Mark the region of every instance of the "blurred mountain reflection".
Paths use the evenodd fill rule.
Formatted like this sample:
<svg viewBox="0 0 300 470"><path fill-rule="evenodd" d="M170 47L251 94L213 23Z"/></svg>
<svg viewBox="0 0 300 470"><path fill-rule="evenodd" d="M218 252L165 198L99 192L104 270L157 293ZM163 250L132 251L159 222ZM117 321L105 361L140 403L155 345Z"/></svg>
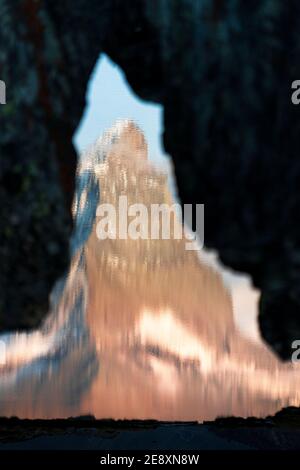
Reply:
<svg viewBox="0 0 300 470"><path fill-rule="evenodd" d="M7 335L1 339L7 344L6 364L0 370L0 414L27 417L64 417L72 415L93 414L98 418L180 420L198 420L213 419L219 415L262 416L270 414L287 405L300 405L300 377L296 365L281 363L262 343L254 342L242 335L235 323L231 296L219 273L202 261L197 251L185 251L185 240L99 239L96 234L96 208L99 202L117 205L119 195L127 195L128 204L142 203L149 207L153 203L173 203L168 188L168 178L164 172L150 163L147 158L147 144L141 131L131 121L124 121L104 135L81 159L78 172L77 197L74 204L75 230L71 243L73 257L69 275L58 283L52 294L52 310L40 330L29 334Z"/></svg>

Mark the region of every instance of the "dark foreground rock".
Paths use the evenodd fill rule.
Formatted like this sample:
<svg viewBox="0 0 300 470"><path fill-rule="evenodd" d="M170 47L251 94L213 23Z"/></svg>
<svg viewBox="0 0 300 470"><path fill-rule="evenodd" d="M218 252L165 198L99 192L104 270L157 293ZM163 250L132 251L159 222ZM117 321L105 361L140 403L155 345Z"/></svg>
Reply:
<svg viewBox="0 0 300 470"><path fill-rule="evenodd" d="M251 275L254 283L261 290L260 323L263 336L282 357L290 358L292 340L300 338L300 247L300 227L297 220L300 209L299 185L300 181L299 139L300 125L300 108L291 104L291 82L300 78L299 48L300 8L299 0L256 0L252 2L179 0L174 2L138 0L91 0L63 0L59 2L26 0L0 0L1 30L0 78L7 83L7 105L1 106L0 150L1 154L1 182L0 203L3 211L0 236L1 256L1 328L35 324L46 310L47 294L52 283L67 264L68 210L63 201L63 190L68 205L72 197L72 184L75 168L75 154L70 140L84 110L86 87L93 67L100 53L105 52L122 67L131 86L141 98L161 103L164 107L164 144L174 161L181 202L205 203L205 237L207 246L218 250L221 260L228 266Z"/></svg>
<svg viewBox="0 0 300 470"><path fill-rule="evenodd" d="M165 423L154 421L128 421L96 420L91 416L61 420L20 420L16 418L0 418L0 450L39 450L43 449L108 450L193 450L300 450L300 410L295 408L287 408L274 416L263 419L250 418L246 419L238 418L225 418L203 424L193 423Z"/></svg>

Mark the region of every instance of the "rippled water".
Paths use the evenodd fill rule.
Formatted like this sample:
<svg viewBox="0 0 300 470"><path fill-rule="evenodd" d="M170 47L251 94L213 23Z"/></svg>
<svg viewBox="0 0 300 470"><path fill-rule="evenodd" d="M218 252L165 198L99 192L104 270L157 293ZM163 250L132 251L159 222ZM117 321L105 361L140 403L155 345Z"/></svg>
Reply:
<svg viewBox="0 0 300 470"><path fill-rule="evenodd" d="M108 132L88 151L82 156L78 168L76 197L74 203L75 227L71 242L72 261L68 275L57 283L51 295L51 311L40 329L31 333L5 335L0 338L6 347L6 361L0 368L0 415L40 418L66 417L71 415L92 414L98 418L181 420L199 420L212 419L220 415L265 416L287 405L300 405L300 377L296 365L280 363L263 343L247 338L237 326L237 316L247 316L248 303L244 287L238 286L238 296L232 296L221 275L206 262L207 257L194 251L186 251L184 240L99 240L96 234L96 209L100 201L115 204L119 195L127 195L129 203L140 202L145 204L171 202L165 173L152 165L147 159L147 148L142 134L131 122L122 122ZM238 300L240 308L234 313L234 303ZM242 326L244 318L238 318Z"/></svg>

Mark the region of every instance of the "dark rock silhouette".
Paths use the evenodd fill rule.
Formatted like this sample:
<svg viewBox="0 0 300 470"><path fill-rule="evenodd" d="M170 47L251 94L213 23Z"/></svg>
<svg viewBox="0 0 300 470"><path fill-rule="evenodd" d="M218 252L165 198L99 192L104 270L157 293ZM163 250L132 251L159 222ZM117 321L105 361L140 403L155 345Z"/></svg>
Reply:
<svg viewBox="0 0 300 470"><path fill-rule="evenodd" d="M205 203L206 209L205 241L207 246L217 249L223 262L234 269L251 274L255 286L261 290L260 323L263 336L283 358L290 358L292 340L300 338L299 243L300 235L297 220L300 203L298 193L300 170L298 143L300 126L299 109L291 103L291 82L300 78L299 49L300 3L296 0L256 0L252 2L179 0L175 2L127 0L92 0L88 6L84 0L37 3L32 0L15 1L0 0L1 26L0 78L7 83L7 104L0 107L1 119L0 147L1 155L1 205L3 211L1 229L1 327L36 323L44 311L50 285L66 265L67 210L63 205L62 186L67 200L71 199L75 160L71 137L83 112L87 82L96 60L103 50L122 67L131 86L140 97L164 104L164 144L174 161L181 202Z"/></svg>

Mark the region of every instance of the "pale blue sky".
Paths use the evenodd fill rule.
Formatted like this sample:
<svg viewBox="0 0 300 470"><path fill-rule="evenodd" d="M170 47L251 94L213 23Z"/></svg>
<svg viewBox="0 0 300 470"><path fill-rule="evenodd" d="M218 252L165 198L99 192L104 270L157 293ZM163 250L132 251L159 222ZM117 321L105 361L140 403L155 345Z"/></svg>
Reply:
<svg viewBox="0 0 300 470"><path fill-rule="evenodd" d="M161 143L162 115L162 106L155 104L150 104L139 99L132 91L128 85L124 74L118 66L111 61L108 57L104 55L98 60L89 83L87 95L87 106L83 117L74 137L74 143L79 153L85 149L97 139L103 132L111 127L115 123L117 119L131 119L138 124L143 131L148 142L149 150L149 156L151 160L163 163L164 159L164 154Z"/></svg>

